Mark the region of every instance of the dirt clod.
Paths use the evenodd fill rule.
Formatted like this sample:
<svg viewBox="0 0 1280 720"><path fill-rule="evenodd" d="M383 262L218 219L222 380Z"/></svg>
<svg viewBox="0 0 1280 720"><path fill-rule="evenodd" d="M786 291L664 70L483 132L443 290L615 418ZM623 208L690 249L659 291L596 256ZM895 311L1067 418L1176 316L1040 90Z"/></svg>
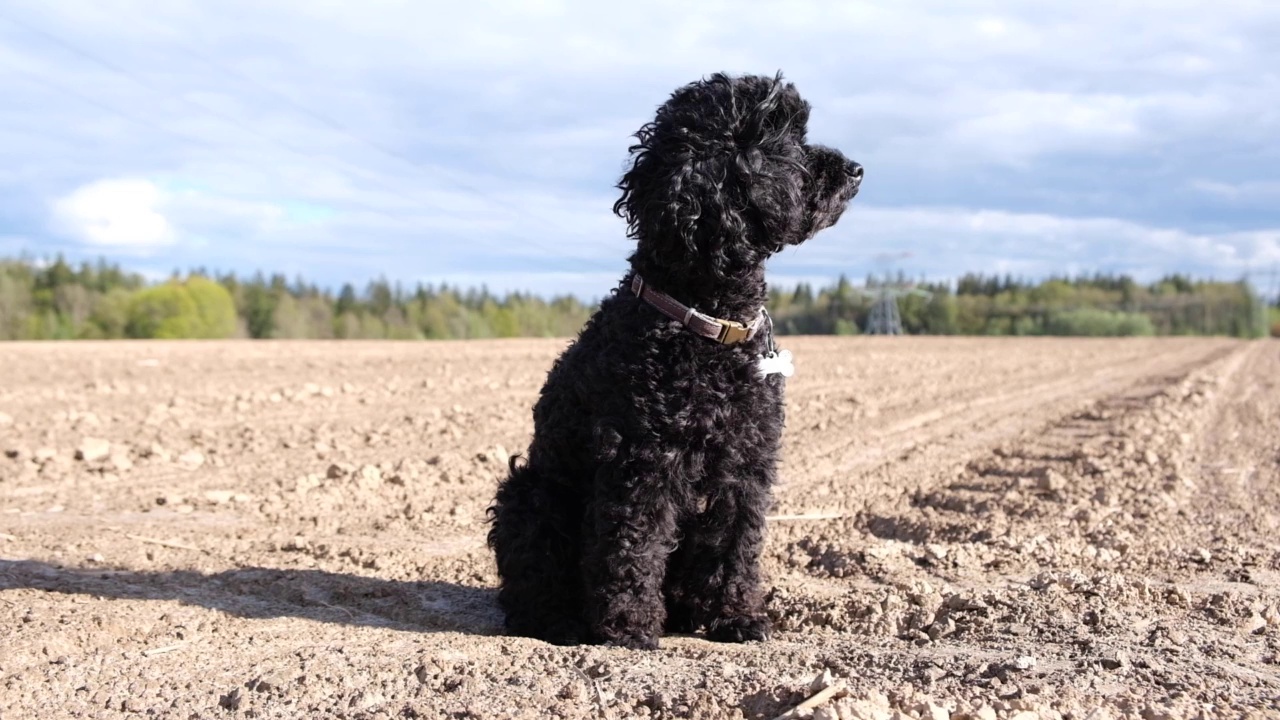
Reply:
<svg viewBox="0 0 1280 720"><path fill-rule="evenodd" d="M204 465L206 461L205 454L197 450L193 450L182 453L178 458L178 463L184 467L192 470L197 469Z"/></svg>
<svg viewBox="0 0 1280 720"><path fill-rule="evenodd" d="M104 439L89 437L85 437L77 447L75 455L76 459L88 462L98 462L107 459L111 453L111 443Z"/></svg>

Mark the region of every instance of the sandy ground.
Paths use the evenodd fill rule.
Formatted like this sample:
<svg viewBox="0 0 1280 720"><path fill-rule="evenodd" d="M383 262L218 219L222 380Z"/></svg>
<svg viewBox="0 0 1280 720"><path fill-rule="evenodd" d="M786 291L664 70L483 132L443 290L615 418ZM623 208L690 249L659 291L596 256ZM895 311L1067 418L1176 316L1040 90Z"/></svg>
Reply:
<svg viewBox="0 0 1280 720"><path fill-rule="evenodd" d="M765 644L726 647L692 636L667 637L657 652L549 645L501 635L482 515L508 456L528 443L531 402L563 341L375 344L0 344L0 717L408 718L772 718L811 696L813 678L826 670L844 690L815 709L816 718L1166 718L1280 716L1280 343L1219 340L788 339L799 367L790 384L785 463L765 561L777 638Z"/></svg>

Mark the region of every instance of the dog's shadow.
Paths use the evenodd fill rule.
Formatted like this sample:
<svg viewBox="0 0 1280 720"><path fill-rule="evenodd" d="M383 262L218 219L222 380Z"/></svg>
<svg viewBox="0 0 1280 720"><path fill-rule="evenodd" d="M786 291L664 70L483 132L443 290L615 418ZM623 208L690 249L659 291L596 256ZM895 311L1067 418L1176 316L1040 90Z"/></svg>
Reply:
<svg viewBox="0 0 1280 720"><path fill-rule="evenodd" d="M152 572L105 568L61 567L43 562L0 560L0 591L26 588L48 592L134 600L173 600L251 619L290 617L349 625L433 632L458 632L482 635L500 634L502 623L494 589L434 581L398 581L318 570L249 567L208 574L190 569Z"/></svg>

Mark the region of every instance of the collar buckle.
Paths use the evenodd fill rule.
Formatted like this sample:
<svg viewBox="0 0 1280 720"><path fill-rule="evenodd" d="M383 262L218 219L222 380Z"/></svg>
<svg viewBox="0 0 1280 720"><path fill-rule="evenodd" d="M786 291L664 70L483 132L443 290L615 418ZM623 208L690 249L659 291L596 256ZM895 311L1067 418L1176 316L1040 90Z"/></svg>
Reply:
<svg viewBox="0 0 1280 720"><path fill-rule="evenodd" d="M733 345L750 339L754 333L754 329L736 321L713 318L711 319L720 326L720 333L716 339L719 343L727 345Z"/></svg>

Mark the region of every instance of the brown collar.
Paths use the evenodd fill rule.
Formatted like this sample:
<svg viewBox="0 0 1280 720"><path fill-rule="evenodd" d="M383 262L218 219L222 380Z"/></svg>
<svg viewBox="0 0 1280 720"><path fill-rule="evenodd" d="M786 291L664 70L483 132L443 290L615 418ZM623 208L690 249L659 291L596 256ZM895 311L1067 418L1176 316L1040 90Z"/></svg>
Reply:
<svg viewBox="0 0 1280 720"><path fill-rule="evenodd" d="M667 317L682 324L693 333L726 345L733 345L753 339L763 323L765 316L763 309L749 325L734 321L711 317L681 303L670 296L646 286L642 277L636 273L631 281L631 290L637 297L653 306Z"/></svg>

